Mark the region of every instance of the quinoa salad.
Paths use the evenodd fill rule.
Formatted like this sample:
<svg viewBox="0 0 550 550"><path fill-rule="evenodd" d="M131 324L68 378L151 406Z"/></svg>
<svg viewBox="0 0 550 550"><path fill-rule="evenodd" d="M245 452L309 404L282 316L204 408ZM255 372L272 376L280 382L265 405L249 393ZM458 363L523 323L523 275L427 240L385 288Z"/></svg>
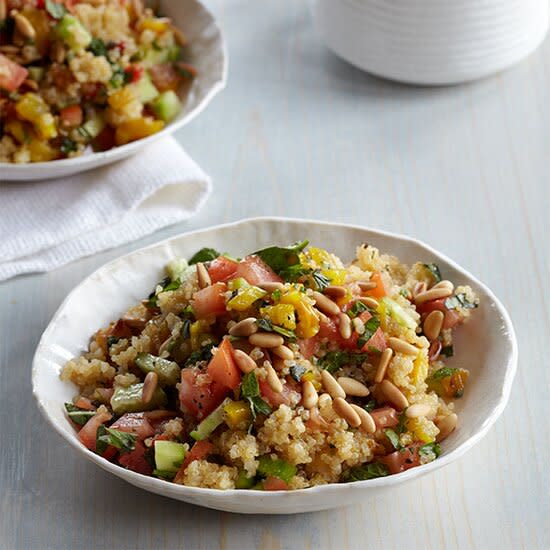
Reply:
<svg viewBox="0 0 550 550"><path fill-rule="evenodd" d="M352 482L395 474L435 460L441 453L440 444L459 424L452 400L462 397L468 378L468 370L446 365L445 360L453 354L453 331L469 319L479 302L472 289L443 279L437 264L420 262L409 266L365 243L357 247L355 259L347 265L332 253L303 241L289 246L271 246L239 259L205 247L188 260L176 259L166 267L166 277L159 282L148 297L92 336L88 351L66 363L60 377L78 386L79 394L64 407L82 445L120 467L182 485L217 489L294 490L331 483Z"/></svg>
<svg viewBox="0 0 550 550"><path fill-rule="evenodd" d="M186 38L168 18L157 15L140 0L0 0L0 162L15 163L42 162L78 156L86 152L103 151L155 134L178 115L196 73L195 68L187 63Z"/></svg>

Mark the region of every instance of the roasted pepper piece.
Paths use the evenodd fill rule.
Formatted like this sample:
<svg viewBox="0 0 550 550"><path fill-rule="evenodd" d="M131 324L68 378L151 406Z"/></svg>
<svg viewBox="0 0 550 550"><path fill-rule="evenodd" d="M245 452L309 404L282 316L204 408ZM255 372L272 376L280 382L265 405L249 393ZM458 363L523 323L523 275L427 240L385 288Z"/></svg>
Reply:
<svg viewBox="0 0 550 550"><path fill-rule="evenodd" d="M155 134L164 128L164 122L159 120L155 120L149 117L143 117L124 122L116 128L115 141L117 145L122 145Z"/></svg>

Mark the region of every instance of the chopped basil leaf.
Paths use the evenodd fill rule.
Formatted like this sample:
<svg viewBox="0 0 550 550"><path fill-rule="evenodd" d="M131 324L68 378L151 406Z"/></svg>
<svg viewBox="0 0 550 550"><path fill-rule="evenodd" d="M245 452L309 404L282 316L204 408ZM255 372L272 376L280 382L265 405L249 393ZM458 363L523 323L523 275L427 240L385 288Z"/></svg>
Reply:
<svg viewBox="0 0 550 550"><path fill-rule="evenodd" d="M107 347L108 349L113 345L117 343L120 339L120 338L110 335L107 339Z"/></svg>
<svg viewBox="0 0 550 550"><path fill-rule="evenodd" d="M398 417L398 424L395 428L395 432L398 434L401 434L406 431L406 422L407 418L405 414L405 411L402 411Z"/></svg>
<svg viewBox="0 0 550 550"><path fill-rule="evenodd" d="M191 265L201 262L201 263L214 260L221 255L219 252L212 248L208 248L204 247L192 256L188 263Z"/></svg>
<svg viewBox="0 0 550 550"><path fill-rule="evenodd" d="M119 88L127 83L127 75L121 67L117 66L113 68L112 76L109 82L113 88Z"/></svg>
<svg viewBox="0 0 550 550"><path fill-rule="evenodd" d="M160 478L165 480L172 481L174 478L177 472L172 471L162 470L155 469L154 471L153 469L153 475Z"/></svg>
<svg viewBox="0 0 550 550"><path fill-rule="evenodd" d="M113 446L120 450L121 453L126 453L134 450L137 437L137 435L111 428L106 428L103 424L98 427L96 438L96 451L99 455L103 454L109 445Z"/></svg>
<svg viewBox="0 0 550 550"><path fill-rule="evenodd" d="M261 398L258 381L255 372L250 372L243 377L241 385L241 396L247 399L250 405L250 409L255 419L257 414L269 415L272 411L271 407Z"/></svg>
<svg viewBox="0 0 550 550"><path fill-rule="evenodd" d="M380 320L376 317L372 316L364 325L366 331L358 338L357 345L358 349L363 348L365 344L367 344L374 334L378 329L380 325Z"/></svg>
<svg viewBox="0 0 550 550"><path fill-rule="evenodd" d="M351 469L345 474L344 479L346 481L359 481L372 479L380 477L386 476L390 473L387 468L383 463L374 463L355 467Z"/></svg>
<svg viewBox="0 0 550 550"><path fill-rule="evenodd" d="M436 283L441 282L442 278L438 265L434 263L426 263L425 262L424 267L428 269L434 278Z"/></svg>
<svg viewBox="0 0 550 550"><path fill-rule="evenodd" d="M368 354L363 354L340 351L333 351L328 353L317 361L321 368L331 373L335 372L346 365L359 365L368 359Z"/></svg>
<svg viewBox="0 0 550 550"><path fill-rule="evenodd" d="M107 47L104 41L101 39L94 37L90 43L87 49L91 52L96 56L102 56L107 57L108 51Z"/></svg>
<svg viewBox="0 0 550 550"><path fill-rule="evenodd" d="M312 280L315 284L317 291L321 292L327 288L330 284L330 279L323 275L320 270L316 269L311 273Z"/></svg>
<svg viewBox="0 0 550 550"><path fill-rule="evenodd" d="M250 404L252 413L254 418L255 418L257 414L269 415L272 411L271 407L264 399L259 396L247 398Z"/></svg>
<svg viewBox="0 0 550 550"><path fill-rule="evenodd" d="M282 295L281 291L279 289L275 289L277 290L273 291L271 296L273 301L279 301Z"/></svg>
<svg viewBox="0 0 550 550"><path fill-rule="evenodd" d="M181 285L181 281L177 278L175 281L171 281L170 277L166 277L157 284L154 290L150 293L148 297L148 301L147 305L150 307L157 307L158 303L158 295L159 293L173 290L177 290Z"/></svg>
<svg viewBox="0 0 550 550"><path fill-rule="evenodd" d="M370 412L376 408L377 406L377 404L375 400L373 399L371 399L362 407L366 410L364 411Z"/></svg>
<svg viewBox="0 0 550 550"><path fill-rule="evenodd" d="M75 423L81 426L85 425L89 419L95 415L95 411L91 411L80 408L71 403L65 403L65 408L70 419Z"/></svg>
<svg viewBox="0 0 550 550"><path fill-rule="evenodd" d="M398 434L393 430L391 429L385 429L384 432L390 441L395 450L399 450L402 448Z"/></svg>
<svg viewBox="0 0 550 550"><path fill-rule="evenodd" d="M52 0L45 0L45 6L46 10L52 18L58 20L63 19L64 15L68 13L66 8L64 4L55 2Z"/></svg>
<svg viewBox="0 0 550 550"><path fill-rule="evenodd" d="M355 301L352 305L347 311L348 316L352 319L356 317L360 314L368 310L368 307L362 302L358 300L359 301Z"/></svg>
<svg viewBox="0 0 550 550"><path fill-rule="evenodd" d="M261 258L274 272L286 279L291 279L297 276L296 269L294 266L302 267L300 264L299 254L309 243L308 239L286 247L281 247L275 246L266 248L255 252L254 254Z"/></svg>
<svg viewBox="0 0 550 550"><path fill-rule="evenodd" d="M60 147L61 152L67 155L71 152L73 152L77 150L77 143L73 140L69 138L65 137L62 141Z"/></svg>
<svg viewBox="0 0 550 550"><path fill-rule="evenodd" d="M303 375L306 371L306 369L302 366L297 364L290 366L290 374L293 379L298 382L300 382Z"/></svg>
<svg viewBox="0 0 550 550"><path fill-rule="evenodd" d="M199 350L192 353L187 360L184 366L184 368L191 366L198 362L203 361L207 361L211 359L212 353L212 348L214 347L214 343L209 343L203 347Z"/></svg>
<svg viewBox="0 0 550 550"><path fill-rule="evenodd" d="M445 307L450 310L457 309L473 309L479 306L479 302L470 302L466 297L465 293L459 293L450 297L445 300Z"/></svg>
<svg viewBox="0 0 550 550"><path fill-rule="evenodd" d="M439 457L441 453L441 448L439 444L434 442L423 445L419 449L419 453L420 457L428 461L432 461Z"/></svg>
<svg viewBox="0 0 550 550"><path fill-rule="evenodd" d="M452 357L454 354L454 349L452 345L450 345L442 347L441 352L441 354L447 357Z"/></svg>
<svg viewBox="0 0 550 550"><path fill-rule="evenodd" d="M433 380L440 380L449 377L453 375L457 369L456 368L448 367L444 367L442 368L437 370L432 374L430 378Z"/></svg>
<svg viewBox="0 0 550 550"><path fill-rule="evenodd" d="M259 329L268 332L275 332L291 341L296 341L296 336L294 331L275 325L268 319L261 318L257 319L256 323Z"/></svg>

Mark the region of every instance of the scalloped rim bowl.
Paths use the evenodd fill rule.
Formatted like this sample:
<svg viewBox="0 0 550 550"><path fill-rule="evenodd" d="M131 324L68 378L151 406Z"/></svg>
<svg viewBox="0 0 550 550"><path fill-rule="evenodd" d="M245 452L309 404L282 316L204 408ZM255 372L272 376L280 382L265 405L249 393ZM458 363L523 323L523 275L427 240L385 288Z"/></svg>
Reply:
<svg viewBox="0 0 550 550"><path fill-rule="evenodd" d="M56 431L79 453L99 466L134 485L155 493L187 502L220 510L242 513L267 513L282 514L315 511L346 505L422 476L456 460L480 440L501 414L507 403L517 366L518 352L513 326L505 309L488 288L446 256L412 238L351 225L280 218L255 218L183 234L128 254L101 267L82 282L67 296L42 336L34 357L32 378L33 390L40 410ZM60 380L59 373L65 361L86 349L91 334L121 314L150 291L162 275L163 266L176 256L188 257L203 246L211 246L238 255L276 243L290 243L304 238L337 254L345 261L354 257L357 244L368 242L410 264L416 261L437 262L444 276L459 284L470 284L479 295L481 303L470 321L457 331L455 351L451 364L469 367L471 375L465 396L456 402L460 425L443 444L443 453L437 461L392 476L354 483L334 484L287 492L220 490L186 487L128 471L111 463L83 447L64 413L63 403L71 399L77 388Z"/></svg>
<svg viewBox="0 0 550 550"><path fill-rule="evenodd" d="M170 134L181 128L199 114L226 85L228 66L228 56L226 46L220 29L213 15L197 0L179 0L175 2L168 0L161 0L160 7L163 13L172 18L177 27L182 30L189 40L190 62L198 69L198 75L193 84L180 114L161 131L151 136L102 152L86 154L78 157L47 162L22 164L0 163L0 172L2 179L10 181L23 181L42 180L67 176L102 166L130 156L149 144Z"/></svg>

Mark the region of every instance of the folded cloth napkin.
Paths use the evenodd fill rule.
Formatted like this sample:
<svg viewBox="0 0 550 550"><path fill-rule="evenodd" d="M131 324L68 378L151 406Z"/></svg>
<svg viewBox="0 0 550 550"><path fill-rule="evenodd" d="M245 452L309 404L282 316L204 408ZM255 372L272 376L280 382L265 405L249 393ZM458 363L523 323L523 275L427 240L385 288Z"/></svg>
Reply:
<svg viewBox="0 0 550 550"><path fill-rule="evenodd" d="M0 281L24 273L48 271L82 257L140 238L161 228L190 218L203 206L211 191L211 180L170 136L155 143L129 158L108 166L61 179L24 183L3 183L0 188Z"/></svg>

